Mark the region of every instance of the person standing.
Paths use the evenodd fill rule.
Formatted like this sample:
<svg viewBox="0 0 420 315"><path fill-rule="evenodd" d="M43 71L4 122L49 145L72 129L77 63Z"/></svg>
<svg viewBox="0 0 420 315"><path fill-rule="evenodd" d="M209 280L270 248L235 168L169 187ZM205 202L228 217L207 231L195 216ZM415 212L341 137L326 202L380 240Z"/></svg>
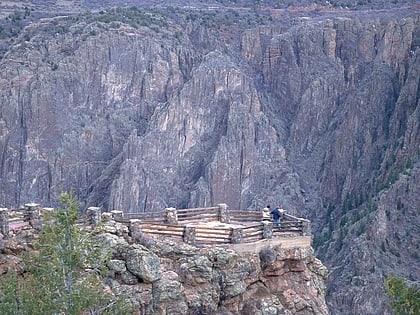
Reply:
<svg viewBox="0 0 420 315"><path fill-rule="evenodd" d="M271 221L270 215L271 216L269 208L269 206L268 206L264 208L263 207L262 214L262 221Z"/></svg>
<svg viewBox="0 0 420 315"><path fill-rule="evenodd" d="M274 224L274 227L280 228L281 223L280 221L282 213L281 210L280 206L276 206L275 209L270 212L270 213L272 216Z"/></svg>

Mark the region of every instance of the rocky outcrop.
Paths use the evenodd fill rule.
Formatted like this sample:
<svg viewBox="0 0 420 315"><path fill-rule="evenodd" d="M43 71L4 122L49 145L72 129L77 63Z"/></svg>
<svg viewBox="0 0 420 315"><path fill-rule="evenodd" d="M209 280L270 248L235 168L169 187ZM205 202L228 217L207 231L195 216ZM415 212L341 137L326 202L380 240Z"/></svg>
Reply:
<svg viewBox="0 0 420 315"><path fill-rule="evenodd" d="M100 238L112 248L114 258L109 262L110 274L106 282L114 292L123 292L129 295L141 314L275 314L279 313L290 314L329 314L325 301L325 280L328 273L325 267L314 257L312 249L307 247L283 249L279 247L265 249L258 254L241 255L231 250L217 247L198 248L190 245L174 242L169 239L143 240L148 246L137 244L131 245L111 234L103 234Z"/></svg>
<svg viewBox="0 0 420 315"><path fill-rule="evenodd" d="M329 314L325 299L326 288L325 283L328 273L326 267L314 256L313 249L309 246L285 248L279 246L265 247L258 253L240 253L228 248L216 247L198 247L174 241L168 237L152 238L143 235L136 241L126 233L126 227L119 223L106 223L94 231L97 243L101 245L104 252L110 252L111 256L107 263L109 270L104 279L104 289L117 295L126 297L134 307L134 314L295 314ZM37 235L37 230L29 229L17 231L5 238L0 234L3 246L0 250L0 272L5 273L12 268L23 273L21 262L22 255L33 249L31 245Z"/></svg>
<svg viewBox="0 0 420 315"><path fill-rule="evenodd" d="M368 314L388 313L382 281L387 273L397 273L417 280L420 271L411 262L418 258L418 210L419 66L419 15L402 8L394 14L376 10L373 15L347 12L333 15L305 11L306 17L294 11L273 11L270 22L244 31L231 24L210 23L214 15L175 14L169 15L129 13L122 19L112 15L71 17L45 20L29 25L0 61L0 203L2 207L15 207L30 201L53 206L60 191L73 190L84 205L136 212L159 210L168 206L182 208L227 203L231 209L253 209L280 202L290 213L308 217L313 223L317 252L332 271L328 301L335 314L361 313ZM391 262L401 262L387 267L379 262L384 255ZM376 270L370 278L363 266ZM161 278L176 282L172 273ZM353 300L362 296L363 304L355 305ZM366 252L377 258L366 262ZM382 307L369 307L379 299ZM363 263L349 261L358 256ZM404 212L404 224L398 220ZM355 283L364 283L362 291Z"/></svg>

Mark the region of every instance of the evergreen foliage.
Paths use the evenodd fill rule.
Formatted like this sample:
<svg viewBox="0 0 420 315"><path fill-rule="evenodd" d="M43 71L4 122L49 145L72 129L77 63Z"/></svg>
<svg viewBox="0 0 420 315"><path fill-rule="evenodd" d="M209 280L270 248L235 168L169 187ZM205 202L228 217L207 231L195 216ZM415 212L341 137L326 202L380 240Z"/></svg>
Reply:
<svg viewBox="0 0 420 315"><path fill-rule="evenodd" d="M68 315L89 314L129 314L130 310L125 304L123 298L117 298L103 292L101 277L106 270L107 254L94 238L93 234L81 229L77 224L78 212L78 205L72 194L61 194L60 199L64 207L53 212L50 217L45 219L43 228L38 241L35 246L36 251L28 254L24 259L24 265L26 272L21 276L12 271L0 280L1 289L0 300L0 314L24 315L29 314L64 314Z"/></svg>
<svg viewBox="0 0 420 315"><path fill-rule="evenodd" d="M386 289L391 301L390 304L396 315L416 315L420 314L420 286L415 284L411 285L407 285L402 278L395 276L389 276L386 282Z"/></svg>

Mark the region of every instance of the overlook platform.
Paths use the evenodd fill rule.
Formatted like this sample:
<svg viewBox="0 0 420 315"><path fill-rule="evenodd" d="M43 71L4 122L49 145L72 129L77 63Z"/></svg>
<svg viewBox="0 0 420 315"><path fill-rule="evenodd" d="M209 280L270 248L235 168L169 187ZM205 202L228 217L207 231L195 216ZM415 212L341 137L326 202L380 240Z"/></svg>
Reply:
<svg viewBox="0 0 420 315"><path fill-rule="evenodd" d="M218 245L260 243L276 243L275 239L295 239L297 244L303 240L297 241L296 237L305 237L305 244L310 245L311 232L310 221L306 219L300 218L284 213L282 217L280 227L274 227L273 222L264 215L263 211L229 210L226 204L220 204L215 207L184 209L167 208L163 211L146 213L125 213L114 211L113 218L117 221L132 226L132 230L148 235L161 235L183 242L196 245ZM287 242L283 242L285 247Z"/></svg>
<svg viewBox="0 0 420 315"><path fill-rule="evenodd" d="M279 245L283 247L310 246L311 240L311 228L309 220L283 213L280 227L274 227L272 222L264 211L236 210L230 210L226 204L220 204L214 207L186 209L167 208L162 211L141 213L127 213L117 210L109 212L102 212L100 207L90 207L80 221L81 225L95 226L102 223L108 226L123 225L126 232L134 241L144 235L149 236L162 236L197 246L204 246L208 245L228 247L243 252L258 252L262 247ZM24 209L17 211L0 208L0 230L4 236L26 228L42 229L42 218L44 213L55 210L51 208L43 208L36 204L26 204Z"/></svg>

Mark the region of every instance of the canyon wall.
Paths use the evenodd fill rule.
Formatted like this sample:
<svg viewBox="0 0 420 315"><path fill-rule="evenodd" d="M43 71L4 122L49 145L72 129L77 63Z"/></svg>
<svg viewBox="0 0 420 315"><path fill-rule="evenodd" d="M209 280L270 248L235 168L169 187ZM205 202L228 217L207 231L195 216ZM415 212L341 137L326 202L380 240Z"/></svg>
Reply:
<svg viewBox="0 0 420 315"><path fill-rule="evenodd" d="M419 279L419 201L419 16L415 11L401 10L396 13L377 11L366 14L345 13L304 16L290 12L273 13L269 19L246 28L209 22L208 15L180 14L174 17L154 13L137 15L141 21L134 25L124 20L85 16L45 19L27 26L6 52L0 63L0 205L11 208L30 201L55 207L59 192L73 190L84 207L93 205L130 212L145 212L170 207L183 208L227 203L231 209L259 209L266 205L279 203L292 214L306 217L312 221L317 253L330 270L328 302L333 314L387 314L388 310L383 282L387 275L393 273L412 279Z"/></svg>

